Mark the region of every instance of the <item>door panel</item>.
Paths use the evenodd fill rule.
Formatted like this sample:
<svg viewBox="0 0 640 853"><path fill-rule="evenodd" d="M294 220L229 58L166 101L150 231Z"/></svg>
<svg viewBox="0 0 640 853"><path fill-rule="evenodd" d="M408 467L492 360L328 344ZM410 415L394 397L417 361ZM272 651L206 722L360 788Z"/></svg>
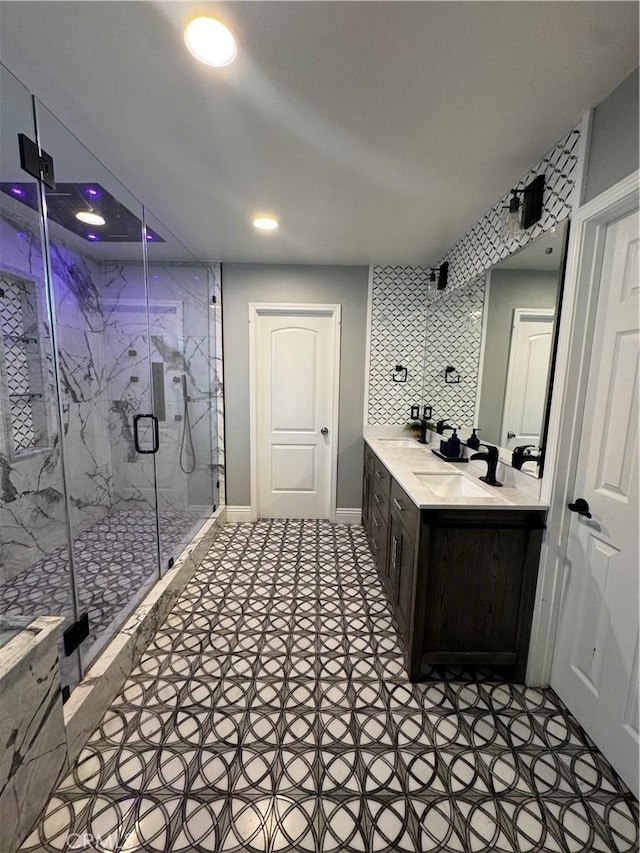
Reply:
<svg viewBox="0 0 640 853"><path fill-rule="evenodd" d="M333 376L334 352L334 320L330 314L313 314L301 308L299 312L259 314L257 321L257 390L258 512L260 517L309 518L327 518L331 517L332 442L337 440L336 427L332 422L337 378Z"/></svg>
<svg viewBox="0 0 640 853"><path fill-rule="evenodd" d="M272 457L271 470L272 478L271 491L276 492L299 492L316 493L316 445L272 445Z"/></svg>
<svg viewBox="0 0 640 853"><path fill-rule="evenodd" d="M521 444L539 444L545 404L552 338L554 311L545 309L515 309L509 360L501 445L509 449Z"/></svg>
<svg viewBox="0 0 640 853"><path fill-rule="evenodd" d="M638 678L638 514L638 292L638 216L637 212L607 226L591 360L587 387L585 416L578 457L574 498L582 497L587 501L592 517L574 515L570 525L565 570L565 581L551 679L553 686L631 789L638 795L638 751L639 747L637 694Z"/></svg>
<svg viewBox="0 0 640 853"><path fill-rule="evenodd" d="M272 383L271 428L273 432L284 431L313 431L317 421L316 407L318 392L318 332L314 330L294 328L273 330L271 337L272 347Z"/></svg>

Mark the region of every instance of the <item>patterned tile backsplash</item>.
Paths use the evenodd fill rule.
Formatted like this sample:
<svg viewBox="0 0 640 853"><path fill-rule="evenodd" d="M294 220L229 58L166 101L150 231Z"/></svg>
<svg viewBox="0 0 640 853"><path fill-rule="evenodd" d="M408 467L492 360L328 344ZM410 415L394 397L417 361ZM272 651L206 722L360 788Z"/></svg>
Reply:
<svg viewBox="0 0 640 853"><path fill-rule="evenodd" d="M434 415L447 418L450 424L457 427L474 426L482 327L482 320L485 292L485 280L483 276L465 286L452 291L447 299L438 300L430 304L427 314L427 326L424 369L425 402L432 406ZM449 376L459 378L459 382L445 380L445 369L448 365L454 367L457 373Z"/></svg>
<svg viewBox="0 0 640 853"><path fill-rule="evenodd" d="M568 217L573 209L581 128L576 127L558 142L513 188L522 189L538 174L545 174L544 206L541 220L518 237L507 239L501 228L502 210L508 203L510 192L506 193L481 219L433 265L449 262L448 288L429 299L426 294L427 267L373 266L370 353L367 420L369 424L402 423L408 418L409 406L422 400L433 405L435 414L446 415L469 426L474 416L484 297L484 274L491 266L524 246ZM461 376L459 385L445 384L442 371L450 364L457 368ZM393 383L392 370L398 362L409 368L407 383Z"/></svg>
<svg viewBox="0 0 640 853"><path fill-rule="evenodd" d="M426 312L426 279L429 269L421 267L387 266L376 266L373 270L369 389L369 424L383 424L408 418L410 405L420 402L422 391ZM408 369L407 382L393 382L392 377L393 369L399 363Z"/></svg>

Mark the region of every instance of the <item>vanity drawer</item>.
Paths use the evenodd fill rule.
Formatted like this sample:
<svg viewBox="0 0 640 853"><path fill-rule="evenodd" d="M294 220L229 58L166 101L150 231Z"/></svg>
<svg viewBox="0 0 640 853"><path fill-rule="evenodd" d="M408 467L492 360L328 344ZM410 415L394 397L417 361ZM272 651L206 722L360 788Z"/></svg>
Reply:
<svg viewBox="0 0 640 853"><path fill-rule="evenodd" d="M382 517L386 521L389 511L389 490L387 484L383 481L376 479L374 475L372 479L372 506Z"/></svg>
<svg viewBox="0 0 640 853"><path fill-rule="evenodd" d="M418 531L420 518L420 510L407 495L401 487L393 479L391 483L390 500L390 505L391 511L412 536L416 536Z"/></svg>
<svg viewBox="0 0 640 853"><path fill-rule="evenodd" d="M373 467L373 478L374 484L379 484L387 497L389 494L391 477L388 471L378 458L374 456Z"/></svg>

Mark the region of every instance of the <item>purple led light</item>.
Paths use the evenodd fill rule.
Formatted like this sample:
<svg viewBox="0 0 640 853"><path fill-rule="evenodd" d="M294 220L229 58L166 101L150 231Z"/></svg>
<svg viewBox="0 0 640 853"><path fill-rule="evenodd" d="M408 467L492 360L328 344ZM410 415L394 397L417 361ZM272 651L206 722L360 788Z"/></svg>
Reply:
<svg viewBox="0 0 640 853"><path fill-rule="evenodd" d="M153 241L155 238L153 234L149 233L147 233L146 236L147 241Z"/></svg>
<svg viewBox="0 0 640 853"><path fill-rule="evenodd" d="M87 187L86 191L89 196L95 197L99 196L99 191L96 189L92 187Z"/></svg>
<svg viewBox="0 0 640 853"><path fill-rule="evenodd" d="M20 197L24 196L24 190L19 187L12 187L11 192L13 194Z"/></svg>
<svg viewBox="0 0 640 853"><path fill-rule="evenodd" d="M98 240L99 239L98 235L97 235L93 233L88 233L87 235L87 239L94 241Z"/></svg>

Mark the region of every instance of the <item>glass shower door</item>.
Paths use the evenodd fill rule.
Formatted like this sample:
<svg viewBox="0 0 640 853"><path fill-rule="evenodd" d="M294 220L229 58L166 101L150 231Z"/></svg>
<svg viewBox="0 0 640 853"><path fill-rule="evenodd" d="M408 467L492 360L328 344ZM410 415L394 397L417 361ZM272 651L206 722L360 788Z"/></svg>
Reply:
<svg viewBox="0 0 640 853"><path fill-rule="evenodd" d="M159 576L155 458L158 435L152 407L152 383L143 236L143 211L139 201L43 106L38 104L38 121L42 147L54 158L55 189L46 189L48 239L60 372L58 392L62 410L66 475L69 488L73 560L79 611L89 613L90 634L80 647L85 670Z"/></svg>
<svg viewBox="0 0 640 853"><path fill-rule="evenodd" d="M211 514L217 502L216 490L217 476L215 369L215 329L213 325L214 279L206 266L197 261L181 243L158 221L146 213L149 296L149 312L154 412L159 421L160 441L156 461L161 571L166 571Z"/></svg>
<svg viewBox="0 0 640 853"><path fill-rule="evenodd" d="M44 224L38 181L21 169L17 134L36 140L31 94L2 66L0 81L0 422L0 643L11 638L24 625L40 614L64 616L63 630L79 617L73 579L67 508L69 501L64 475L55 344L56 329L52 316L52 293L47 274L47 257L42 245ZM63 688L75 684L80 676L78 651L65 656L60 638L60 661Z"/></svg>

